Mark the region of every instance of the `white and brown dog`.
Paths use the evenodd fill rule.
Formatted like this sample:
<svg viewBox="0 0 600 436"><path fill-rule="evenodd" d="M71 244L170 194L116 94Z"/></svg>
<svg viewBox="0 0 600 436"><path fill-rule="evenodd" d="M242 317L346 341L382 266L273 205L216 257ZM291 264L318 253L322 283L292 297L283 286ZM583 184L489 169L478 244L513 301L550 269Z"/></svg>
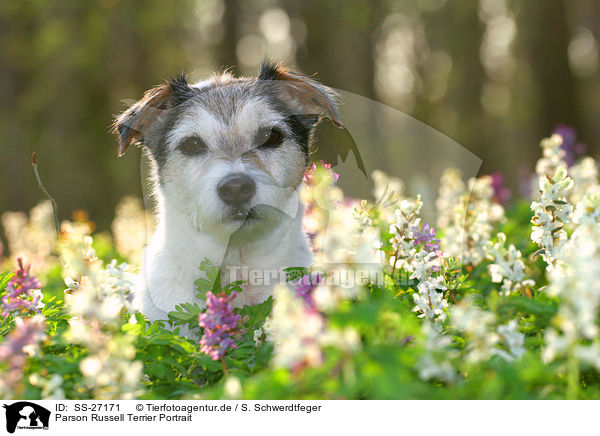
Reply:
<svg viewBox="0 0 600 436"><path fill-rule="evenodd" d="M337 126L341 125L334 91L309 78L267 61L262 65L257 78L235 78L228 74L215 75L210 79L190 86L183 75L151 89L136 103L117 118L114 127L120 138L119 155L123 155L133 141L140 143L153 163L153 181L158 213L158 227L147 249L134 300L135 306L152 321L162 319L180 303L197 302L194 282L201 274L199 267L204 258L228 271L256 270L281 272L286 267L311 266L312 256L302 225L304 210L297 194L309 162L309 151L315 125L325 116ZM249 286L235 299L235 306L263 302L271 293L275 281ZM222 281L231 281L231 274L224 274Z"/></svg>

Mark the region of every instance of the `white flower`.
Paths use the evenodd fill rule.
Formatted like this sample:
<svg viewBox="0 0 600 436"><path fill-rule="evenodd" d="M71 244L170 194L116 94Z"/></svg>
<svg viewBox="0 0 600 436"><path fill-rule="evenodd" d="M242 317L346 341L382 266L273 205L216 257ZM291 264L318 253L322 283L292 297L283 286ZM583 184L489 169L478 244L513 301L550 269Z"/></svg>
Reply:
<svg viewBox="0 0 600 436"><path fill-rule="evenodd" d="M445 310L448 306L448 302L444 297L443 291L448 290L443 284L443 277L438 276L441 267L440 260L435 252L418 251L415 255L412 264L413 272L410 278L419 280L417 287L417 293L413 294L413 298L415 302L414 312L420 312L419 317L423 317L435 324L438 329L446 318L446 314Z"/></svg>
<svg viewBox="0 0 600 436"><path fill-rule="evenodd" d="M452 359L456 357L458 353L454 350L448 350L452 343L452 339L440 333L436 327L432 326L429 322L424 322L422 329L425 336L424 353L418 364L419 377L424 381L433 380L440 380L446 382L450 382L455 381L457 377L455 369L451 362Z"/></svg>
<svg viewBox="0 0 600 436"><path fill-rule="evenodd" d="M413 311L422 313L418 317L424 317L439 324L444 322L446 318L445 309L449 306L443 295L443 291L447 289L446 287L442 285L442 277L436 277L422 282L417 287L418 289L418 293L412 294L416 305Z"/></svg>
<svg viewBox="0 0 600 436"><path fill-rule="evenodd" d="M560 301L558 312L554 320L557 329L547 329L545 336L546 345L541 355L545 362L549 362L559 357L582 354L585 359L593 362L592 353L600 343L600 330L597 322L600 305L600 250L600 229L597 223L587 221L575 229L569 241L565 244L561 259L549 275L548 293L558 297ZM590 341L590 348L584 348L580 341Z"/></svg>
<svg viewBox="0 0 600 436"><path fill-rule="evenodd" d="M253 339L255 343L256 347L258 347L262 342L264 333L262 328L260 326L258 329L254 330L253 335Z"/></svg>
<svg viewBox="0 0 600 436"><path fill-rule="evenodd" d="M488 240L483 248L489 259L495 261L487 267L494 283L502 283L502 295L508 295L523 288L534 286L535 282L529 279L525 279L525 265L521 259L522 256L519 250L516 249L513 244L509 244L508 250L505 246L506 242L506 235L498 232L496 244Z"/></svg>
<svg viewBox="0 0 600 436"><path fill-rule="evenodd" d="M322 359L321 344L325 326L324 320L316 311L308 311L302 300L296 297L287 286L277 286L274 291L275 299L271 321L266 327L268 331L268 339L274 343L274 349L273 364L278 367L292 368L305 363L311 366L316 366L320 364Z"/></svg>
<svg viewBox="0 0 600 436"><path fill-rule="evenodd" d="M557 134L553 134L550 138L546 138L541 141L540 145L542 149L543 155L538 161L536 165L536 172L540 178L547 175L551 175L555 173L558 167L566 167L566 164L564 160L565 152L561 148L563 141L562 137Z"/></svg>
<svg viewBox="0 0 600 436"><path fill-rule="evenodd" d="M518 326L516 321L512 320L508 324L500 326L494 331L493 326L496 322L496 316L491 312L473 306L471 300L467 300L453 307L451 311L451 319L453 327L466 336L466 361L470 363L476 363L489 360L492 356L496 355L506 360L512 360L519 359L525 352L523 335L517 331Z"/></svg>
<svg viewBox="0 0 600 436"><path fill-rule="evenodd" d="M413 232L413 228L421 228L421 219L420 214L423 203L418 195L416 199L402 199L399 203L398 207L394 210L394 219L390 226L390 232L393 236L390 240L395 253L390 258L390 264L393 270L403 270L407 272L414 272L414 260L417 253L415 246L415 238Z"/></svg>
<svg viewBox="0 0 600 436"><path fill-rule="evenodd" d="M299 298L286 286L276 286L275 291L275 300L272 315L263 326L268 340L274 343L273 365L277 367L295 368L303 365L316 366L320 365L322 361L322 347L330 345L349 352L355 352L360 347L360 340L357 332L352 329L347 329L342 331L329 329L323 316L315 310L306 307L303 301Z"/></svg>
<svg viewBox="0 0 600 436"><path fill-rule="evenodd" d="M533 225L531 237L532 241L536 242L541 249L541 255L548 265L548 271L554 268L567 239L566 225L570 223L573 211L573 207L567 200L568 193L573 186L573 181L568 177L566 167L559 166L552 177L545 175L540 177L539 184L541 193L538 201L533 201L531 206L534 216L531 221Z"/></svg>
<svg viewBox="0 0 600 436"><path fill-rule="evenodd" d="M56 246L56 237L55 220L51 202L46 200L41 202L31 209L29 216L22 212L4 212L0 218L12 258L21 257L34 266L37 272L47 271L57 260L53 253Z"/></svg>
<svg viewBox="0 0 600 436"><path fill-rule="evenodd" d="M470 179L468 185L470 193L465 193L455 201L452 218L442 238L442 246L447 255L461 259L464 263L476 265L485 258L484 245L490 238L494 223L504 221L504 209L500 205L493 202L492 178L488 175L475 179Z"/></svg>
<svg viewBox="0 0 600 436"><path fill-rule="evenodd" d="M581 161L569 168L569 174L575 183L569 199L571 203L575 204L583 199L590 190L598 190L598 177L599 177L597 164L593 158L589 157L585 157Z"/></svg>
<svg viewBox="0 0 600 436"><path fill-rule="evenodd" d="M506 360L511 361L519 358L524 354L526 350L524 346L524 334L517 332L518 325L516 320L512 320L507 324L499 326L497 330L501 341L506 347L507 351L499 349L494 350L496 354L497 354Z"/></svg>
<svg viewBox="0 0 600 436"><path fill-rule="evenodd" d="M134 265L140 265L143 251L147 242L147 235L152 234L155 223L152 214L146 213L140 200L136 197L124 197L116 207L116 214L111 227L114 238L116 249Z"/></svg>
<svg viewBox="0 0 600 436"><path fill-rule="evenodd" d="M576 205L573 217L573 222L580 225L596 225L600 223L600 189L597 184L595 187L590 189Z"/></svg>
<svg viewBox="0 0 600 436"><path fill-rule="evenodd" d="M449 168L443 171L440 181L439 194L436 202L436 206L438 213L437 225L439 230L444 230L451 225L454 220L456 206L466 192L466 186L462 179L462 175L459 169Z"/></svg>

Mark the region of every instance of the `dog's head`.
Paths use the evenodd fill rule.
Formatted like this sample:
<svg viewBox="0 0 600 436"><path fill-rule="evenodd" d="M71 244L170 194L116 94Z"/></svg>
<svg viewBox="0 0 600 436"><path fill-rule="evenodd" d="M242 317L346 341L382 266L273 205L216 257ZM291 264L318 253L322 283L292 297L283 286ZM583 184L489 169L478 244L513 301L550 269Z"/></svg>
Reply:
<svg viewBox="0 0 600 436"><path fill-rule="evenodd" d="M337 126L341 125L334 92L310 78L273 63L263 63L257 78L235 78L228 74L218 75L194 85L189 85L183 75L147 91L142 98L116 119L113 129L120 137L119 155L123 155L133 142L143 145L154 162L159 189L171 207L175 207L199 230L218 236L226 236L243 227L256 236L271 227L286 214L294 217L297 200L293 197L309 162L309 150L314 128L321 118L327 117Z"/></svg>

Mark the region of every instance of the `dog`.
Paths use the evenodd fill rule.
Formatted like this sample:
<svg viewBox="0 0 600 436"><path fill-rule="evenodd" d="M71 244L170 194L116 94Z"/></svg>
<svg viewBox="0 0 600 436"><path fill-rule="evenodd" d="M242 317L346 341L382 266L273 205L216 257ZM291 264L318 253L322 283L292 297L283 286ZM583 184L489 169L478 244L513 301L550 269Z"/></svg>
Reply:
<svg viewBox="0 0 600 436"><path fill-rule="evenodd" d="M168 313L181 303L206 304L197 299L194 282L201 277L200 265L205 259L221 267L221 282L225 284L257 271L275 272L275 276L264 274L271 279L242 285L244 289L234 300L234 307L257 304L267 299L287 267L309 267L312 261L312 253L302 226L304 208L298 196L305 172L310 164L310 151L316 125L325 117L341 128L336 92L313 79L279 64L267 61L262 63L257 78L235 77L226 72L192 85L181 75L147 91L141 99L116 118L113 127L119 138L119 156L123 155L132 143L140 144L151 160L151 177L157 208L157 229L145 251L142 269L135 291L134 306L151 321L168 319Z"/></svg>

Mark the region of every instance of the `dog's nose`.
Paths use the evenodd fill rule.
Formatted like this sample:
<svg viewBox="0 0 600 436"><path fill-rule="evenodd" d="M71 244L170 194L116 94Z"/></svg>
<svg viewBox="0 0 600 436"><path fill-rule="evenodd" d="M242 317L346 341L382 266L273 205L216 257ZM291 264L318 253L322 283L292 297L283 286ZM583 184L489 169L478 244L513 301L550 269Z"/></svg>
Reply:
<svg viewBox="0 0 600 436"><path fill-rule="evenodd" d="M226 203L232 206L239 206L249 201L255 193L256 189L256 185L252 178L244 174L232 174L223 178L218 184L217 189L220 198Z"/></svg>

